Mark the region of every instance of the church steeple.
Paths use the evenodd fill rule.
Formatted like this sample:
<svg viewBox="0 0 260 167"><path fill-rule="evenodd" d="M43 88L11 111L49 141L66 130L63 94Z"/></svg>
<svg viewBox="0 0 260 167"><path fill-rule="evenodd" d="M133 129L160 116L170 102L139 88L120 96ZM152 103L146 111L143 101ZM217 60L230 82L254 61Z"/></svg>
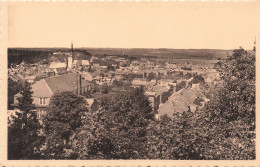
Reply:
<svg viewBox="0 0 260 167"><path fill-rule="evenodd" d="M254 45L253 51L255 52L256 50L256 38L255 36Z"/></svg>
<svg viewBox="0 0 260 167"><path fill-rule="evenodd" d="M71 42L71 53L68 57L67 64L67 68L70 69L72 68L73 58L74 60L73 47L73 42Z"/></svg>
<svg viewBox="0 0 260 167"><path fill-rule="evenodd" d="M73 47L73 41L71 41L71 56L73 57L74 56L73 53L74 52Z"/></svg>

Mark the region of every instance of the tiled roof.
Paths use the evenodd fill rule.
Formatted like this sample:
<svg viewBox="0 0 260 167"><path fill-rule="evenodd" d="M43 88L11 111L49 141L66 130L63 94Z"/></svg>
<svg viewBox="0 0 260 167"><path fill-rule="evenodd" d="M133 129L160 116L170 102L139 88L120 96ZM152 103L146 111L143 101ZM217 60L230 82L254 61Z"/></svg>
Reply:
<svg viewBox="0 0 260 167"><path fill-rule="evenodd" d="M158 85L156 85L152 87L151 91L153 91L157 93L158 94L163 94L161 93L165 92L169 91L169 88L164 86Z"/></svg>
<svg viewBox="0 0 260 167"><path fill-rule="evenodd" d="M135 79L132 81L132 85L143 85L145 86L149 83L145 81L147 80L142 79Z"/></svg>
<svg viewBox="0 0 260 167"><path fill-rule="evenodd" d="M59 91L75 91L77 87L77 76L79 75L73 74L67 74L63 75L57 76L46 78L44 79L50 89L53 93ZM81 83L82 87L89 85L85 80L81 80Z"/></svg>
<svg viewBox="0 0 260 167"><path fill-rule="evenodd" d="M94 102L94 99L85 99L87 103L87 104L90 108L93 104Z"/></svg>
<svg viewBox="0 0 260 167"><path fill-rule="evenodd" d="M159 110L159 117L166 114L167 115L170 117L172 117L173 113L187 111L189 106L190 106L191 111L195 111L196 107L195 103L194 105L193 103L195 99L199 96L200 97L204 97L204 96L201 89L200 89L199 85L196 85L191 88L183 89L173 94L166 103L160 105Z"/></svg>
<svg viewBox="0 0 260 167"><path fill-rule="evenodd" d="M50 67L51 68L66 68L66 63L58 62L51 62Z"/></svg>
<svg viewBox="0 0 260 167"><path fill-rule="evenodd" d="M144 93L148 96L155 96L157 94L155 92L147 91Z"/></svg>
<svg viewBox="0 0 260 167"><path fill-rule="evenodd" d="M93 79L93 78L91 74L87 72L83 73L82 72L82 76L85 80L92 81Z"/></svg>
<svg viewBox="0 0 260 167"><path fill-rule="evenodd" d="M31 86L32 87L33 95L31 96L36 97L50 97L54 94L53 93L49 88L44 79L41 79Z"/></svg>
<svg viewBox="0 0 260 167"><path fill-rule="evenodd" d="M89 65L90 64L88 60L82 60L82 65Z"/></svg>

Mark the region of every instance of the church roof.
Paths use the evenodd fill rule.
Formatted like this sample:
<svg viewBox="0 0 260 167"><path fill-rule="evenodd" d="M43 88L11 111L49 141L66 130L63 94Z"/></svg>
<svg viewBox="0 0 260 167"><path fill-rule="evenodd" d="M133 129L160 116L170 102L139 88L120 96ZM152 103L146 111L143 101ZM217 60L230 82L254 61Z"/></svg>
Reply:
<svg viewBox="0 0 260 167"><path fill-rule="evenodd" d="M51 69L58 68L66 68L66 63L58 62L51 62L50 67Z"/></svg>
<svg viewBox="0 0 260 167"><path fill-rule="evenodd" d="M74 51L73 53L74 59L79 60L88 60L92 57L90 56L91 54L85 51Z"/></svg>

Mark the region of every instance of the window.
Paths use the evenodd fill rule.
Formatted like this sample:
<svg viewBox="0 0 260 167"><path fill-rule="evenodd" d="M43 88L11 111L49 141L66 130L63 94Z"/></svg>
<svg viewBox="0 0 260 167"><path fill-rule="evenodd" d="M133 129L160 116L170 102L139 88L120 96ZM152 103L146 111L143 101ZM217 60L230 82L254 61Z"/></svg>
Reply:
<svg viewBox="0 0 260 167"><path fill-rule="evenodd" d="M46 103L46 98L40 98L40 105L45 105Z"/></svg>
<svg viewBox="0 0 260 167"><path fill-rule="evenodd" d="M40 119L41 117L41 111L39 109L36 114L37 114L37 119Z"/></svg>

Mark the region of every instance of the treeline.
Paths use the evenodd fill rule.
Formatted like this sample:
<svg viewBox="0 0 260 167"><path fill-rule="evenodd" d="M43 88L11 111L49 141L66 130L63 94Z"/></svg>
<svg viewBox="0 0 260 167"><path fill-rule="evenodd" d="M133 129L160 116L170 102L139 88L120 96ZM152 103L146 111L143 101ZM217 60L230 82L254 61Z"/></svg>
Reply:
<svg viewBox="0 0 260 167"><path fill-rule="evenodd" d="M36 63L43 60L43 59L47 59L51 57L52 51L46 51L36 50L14 49L8 49L8 67L10 67L12 63L13 64L19 64L23 62L30 64Z"/></svg>
<svg viewBox="0 0 260 167"><path fill-rule="evenodd" d="M37 49L30 48L26 49L10 48L8 50L8 67L11 67L12 64L16 65L21 63L24 62L28 64L40 63L43 64L48 64L49 62L57 60L62 61L67 58L67 55L64 55L65 52L69 52L72 50L70 49L39 49L41 48ZM92 55L90 53L85 50L79 49L74 49L74 55L79 58L90 59L88 58ZM57 52L57 51L61 53L54 55L53 56L53 52Z"/></svg>
<svg viewBox="0 0 260 167"><path fill-rule="evenodd" d="M29 87L25 87L21 94L24 96L19 99L19 107L22 113L14 118L8 129L8 159L148 159L209 160L242 160L255 159L255 52L238 49L226 60L222 61L218 64L218 68L221 78L221 82L208 92L209 101L202 110L194 112L188 110L181 113L175 113L171 119L165 116L158 120L155 119L155 114L150 106L149 102L142 89L136 89L130 93L123 93L120 95L107 97L102 99L99 110L95 112L87 110L86 103L83 97L74 94L70 92L63 92L56 94L52 97L48 111L42 125L38 124L32 111L33 107L31 99L31 93Z"/></svg>

